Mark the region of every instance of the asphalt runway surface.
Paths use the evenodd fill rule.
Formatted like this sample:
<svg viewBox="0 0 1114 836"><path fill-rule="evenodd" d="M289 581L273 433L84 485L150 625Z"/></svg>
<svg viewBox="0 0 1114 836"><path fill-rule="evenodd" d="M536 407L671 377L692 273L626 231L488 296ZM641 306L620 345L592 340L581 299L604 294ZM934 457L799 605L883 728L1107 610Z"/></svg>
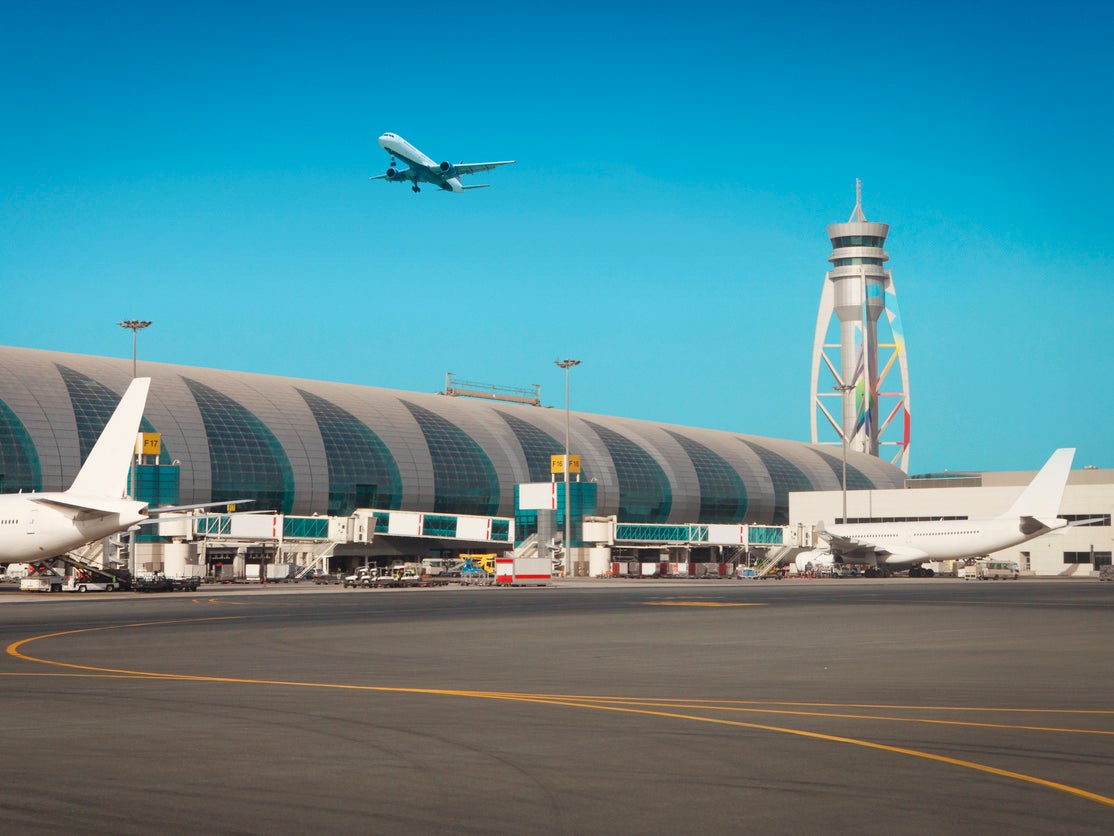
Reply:
<svg viewBox="0 0 1114 836"><path fill-rule="evenodd" d="M1111 833L1114 821L1114 584L1086 581L987 582L935 579L743 581L569 580L544 588L493 589L351 590L313 585L203 588L199 593L42 595L0 591L2 773L0 827L5 833L463 833L614 834L677 833Z"/></svg>

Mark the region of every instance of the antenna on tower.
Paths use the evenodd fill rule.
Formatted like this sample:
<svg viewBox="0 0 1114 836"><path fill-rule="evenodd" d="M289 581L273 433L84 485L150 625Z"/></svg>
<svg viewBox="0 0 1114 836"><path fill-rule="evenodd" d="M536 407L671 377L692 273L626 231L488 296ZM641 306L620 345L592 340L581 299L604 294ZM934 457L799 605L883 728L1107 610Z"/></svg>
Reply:
<svg viewBox="0 0 1114 836"><path fill-rule="evenodd" d="M867 220L861 206L862 200L862 180L856 177L856 203L848 223L859 222L866 222Z"/></svg>

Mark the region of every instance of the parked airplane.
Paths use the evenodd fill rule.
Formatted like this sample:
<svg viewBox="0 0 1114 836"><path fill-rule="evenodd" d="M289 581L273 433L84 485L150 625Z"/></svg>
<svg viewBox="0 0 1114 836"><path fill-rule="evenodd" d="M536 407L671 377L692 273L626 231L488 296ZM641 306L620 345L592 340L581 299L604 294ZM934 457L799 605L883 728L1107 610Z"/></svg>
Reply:
<svg viewBox="0 0 1114 836"><path fill-rule="evenodd" d="M826 527L820 522L815 532L818 539L825 541L826 547L797 555L797 568L829 566L834 563L866 565L868 577L909 569L911 575L931 575L933 570L921 568L922 562L961 559L987 555L1068 526L1068 521L1057 516L1075 452L1074 448L1057 449L1005 514L989 519L947 520L915 522L843 524Z"/></svg>
<svg viewBox="0 0 1114 836"><path fill-rule="evenodd" d="M126 498L127 479L150 384L150 378L135 378L129 386L69 489L62 492L38 492L0 495L0 563L34 562L58 556L91 542L150 520L149 515L171 510L205 507L200 505L149 509L147 503Z"/></svg>
<svg viewBox="0 0 1114 836"><path fill-rule="evenodd" d="M391 156L390 166L385 174L376 176L370 179L384 179L394 182L410 181L414 192L420 192L419 181L426 182L448 191L454 192L487 187L489 184L461 185L460 176L491 170L499 166L513 164L514 160L478 163L464 163L436 162L398 135L388 132L379 137L378 142ZM396 167L399 158L410 167L401 170Z"/></svg>

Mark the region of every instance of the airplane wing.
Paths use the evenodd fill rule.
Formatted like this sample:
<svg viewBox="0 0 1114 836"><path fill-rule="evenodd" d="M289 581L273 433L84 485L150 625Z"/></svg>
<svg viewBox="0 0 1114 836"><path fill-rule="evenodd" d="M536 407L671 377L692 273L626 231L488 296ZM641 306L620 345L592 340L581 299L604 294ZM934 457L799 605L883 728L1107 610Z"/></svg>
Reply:
<svg viewBox="0 0 1114 836"><path fill-rule="evenodd" d="M129 500L115 500L107 498L102 498L82 496L81 497L71 496L64 493L54 493L49 495L27 496L30 501L45 505L52 505L88 513L103 514L119 514L124 510L121 505ZM140 501L134 503L140 505Z"/></svg>
<svg viewBox="0 0 1114 836"><path fill-rule="evenodd" d="M897 558L897 560L887 560L888 563L896 563L917 560L923 560L929 557L928 553L922 550L909 547L896 546L877 550L877 554L881 555L885 555L891 558Z"/></svg>
<svg viewBox="0 0 1114 836"><path fill-rule="evenodd" d="M148 513L152 515L163 513L200 509L230 505L234 506L242 504L249 504L255 502L255 499L242 499L238 500L230 500L174 506L162 506L150 509Z"/></svg>
<svg viewBox="0 0 1114 836"><path fill-rule="evenodd" d="M824 530L817 530L816 535L827 543L830 551L848 558L864 558L869 554L875 553L875 548L872 543L862 542Z"/></svg>
<svg viewBox="0 0 1114 836"><path fill-rule="evenodd" d="M466 175L493 170L496 167L515 163L515 160L506 161L475 163L458 163L454 165L456 175Z"/></svg>
<svg viewBox="0 0 1114 836"><path fill-rule="evenodd" d="M870 541L864 541L840 535L822 529L816 531L817 536L827 542L829 550L850 562L883 558L883 562L894 564L924 560L929 556L924 550L903 546L880 546Z"/></svg>

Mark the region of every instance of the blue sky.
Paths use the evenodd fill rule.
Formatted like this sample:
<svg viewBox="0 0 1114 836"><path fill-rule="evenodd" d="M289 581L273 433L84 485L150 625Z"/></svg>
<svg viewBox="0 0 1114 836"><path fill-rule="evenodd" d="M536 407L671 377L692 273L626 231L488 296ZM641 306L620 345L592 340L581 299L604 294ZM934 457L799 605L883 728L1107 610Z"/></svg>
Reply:
<svg viewBox="0 0 1114 836"><path fill-rule="evenodd" d="M139 338L140 359L434 392L446 374L503 385L541 384L545 403L564 406L559 356L583 360L572 373L572 409L808 440L811 337L830 250L825 226L848 220L861 177L867 218L891 224L888 248L908 343L913 421L911 471L1035 469L1056 446L1078 446L1076 466L1112 467L1114 240L1108 208L1114 189L1114 76L1109 55L1114 12L1098 3L932 3L902 9L803 2L632 7L627 4L420 4L420 13L356 3L231 3L164 8L134 2L6 4L0 11L3 126L0 136L0 281L5 292L3 344L130 358L131 335L114 324L129 317L155 321ZM440 160L518 159L517 165L471 179L493 187L457 196L369 180L389 162L375 138L390 129Z"/></svg>

